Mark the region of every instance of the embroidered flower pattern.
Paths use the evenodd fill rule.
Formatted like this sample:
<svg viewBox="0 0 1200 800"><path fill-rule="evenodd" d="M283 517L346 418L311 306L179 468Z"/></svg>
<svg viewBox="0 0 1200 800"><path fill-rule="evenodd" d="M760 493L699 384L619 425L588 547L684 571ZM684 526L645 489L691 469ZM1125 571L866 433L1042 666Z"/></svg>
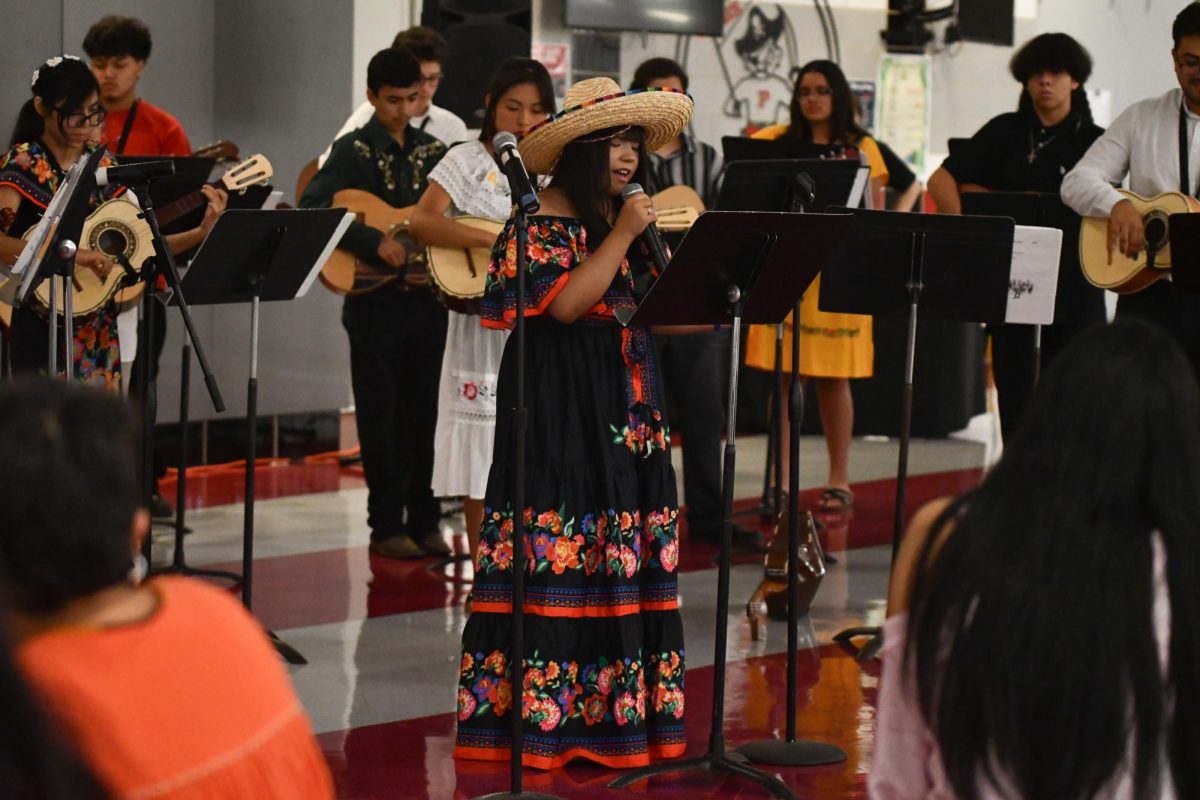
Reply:
<svg viewBox="0 0 1200 800"><path fill-rule="evenodd" d="M529 508L525 513L527 536L525 552L528 575L550 572L556 575L575 573L591 576L598 573L612 577L633 579L646 564L672 573L678 565L677 534L677 510L665 507L660 511L649 512L644 523L640 510L620 511L610 509L564 520L562 508L535 514ZM510 571L512 562L512 517L510 512L501 512L487 508L475 561L476 571L483 575Z"/></svg>
<svg viewBox="0 0 1200 800"><path fill-rule="evenodd" d="M521 707L522 719L546 733L562 728L573 720L590 727L606 722L619 726L638 725L645 721L649 702L655 712L681 720L684 710L683 678L684 663L682 650L652 654L644 669L642 657L609 660L602 655L596 662L582 665L574 661L561 662L545 659L536 651L524 661ZM497 649L485 657L482 653L464 654L458 688L458 718L460 722L490 715L503 718L512 705L511 682L504 653Z"/></svg>

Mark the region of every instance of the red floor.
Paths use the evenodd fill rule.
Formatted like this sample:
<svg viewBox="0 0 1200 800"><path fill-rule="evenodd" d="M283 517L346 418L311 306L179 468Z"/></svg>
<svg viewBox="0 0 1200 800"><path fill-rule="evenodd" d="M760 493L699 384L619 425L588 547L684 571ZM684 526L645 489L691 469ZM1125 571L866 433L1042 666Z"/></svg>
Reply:
<svg viewBox="0 0 1200 800"><path fill-rule="evenodd" d="M509 764L457 761L450 757L454 739L454 713L327 733L318 737L333 770L339 798L469 798L509 789ZM874 730L874 707L878 674L876 664L861 666L838 647L801 652L798 674L799 699L798 738L837 744L848 753L845 764L807 768L769 768L802 798L857 800L866 797L865 772ZM762 798L765 791L743 778L708 772L679 773L653 778L620 791L605 786L621 773L576 761L562 769L547 772L523 770L524 790L552 793L563 798L615 798L656 795L677 798ZM785 705L776 689L786 684L786 656L780 654L729 664L726 683L726 709L754 709L749 713L729 712L724 730L729 750L753 740L779 738L785 726ZM686 725L689 745L685 758L703 755L708 749L714 669L708 667L687 671L688 710Z"/></svg>
<svg viewBox="0 0 1200 800"><path fill-rule="evenodd" d="M470 565L465 560L438 568L431 560L397 561L370 556L363 546L255 559L255 612L268 628L281 630L460 605L469 589ZM334 773L340 798L470 798L508 789L508 764L454 761L454 713L323 733L318 737ZM846 763L817 768L771 768L802 798L848 800L866 797L865 777L874 728L878 663L861 665L836 645L800 652L798 736L838 744L849 754ZM665 798L766 798L759 786L737 777L707 772L677 774L651 779L621 791L605 786L619 773L578 761L553 772L524 770L525 790L550 793L563 798L613 798L656 795ZM728 667L724 733L730 749L756 739L779 739L785 727L785 654L777 654L733 662ZM891 542L895 481L883 480L855 484L856 506L851 515L825 515L827 547L834 552ZM361 478L332 464L260 465L255 474L259 500L362 486ZM713 667L687 670L687 757L702 755L709 747ZM241 501L244 475L236 466L189 475L187 506L195 508ZM915 476L908 481L906 506L910 512L932 498L969 489L979 481L979 469ZM684 549L681 571L711 570L718 552L715 545L693 544ZM766 520L746 513L737 517L742 525L765 525ZM816 490L802 493L800 502L808 507L816 501ZM174 499L174 479L161 483L164 496ZM761 554L739 555L741 563L761 563ZM742 510L756 506L757 497L738 502ZM220 565L237 571L241 564Z"/></svg>

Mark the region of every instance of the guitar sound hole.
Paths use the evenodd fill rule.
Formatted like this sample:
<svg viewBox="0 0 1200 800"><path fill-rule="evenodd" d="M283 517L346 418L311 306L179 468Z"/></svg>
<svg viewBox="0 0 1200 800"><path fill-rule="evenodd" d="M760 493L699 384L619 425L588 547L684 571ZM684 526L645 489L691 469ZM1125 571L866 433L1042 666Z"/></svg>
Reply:
<svg viewBox="0 0 1200 800"><path fill-rule="evenodd" d="M115 257L125 253L128 244L128 240L120 231L113 229L109 229L100 233L97 239L97 243L98 247L102 252L111 257Z"/></svg>

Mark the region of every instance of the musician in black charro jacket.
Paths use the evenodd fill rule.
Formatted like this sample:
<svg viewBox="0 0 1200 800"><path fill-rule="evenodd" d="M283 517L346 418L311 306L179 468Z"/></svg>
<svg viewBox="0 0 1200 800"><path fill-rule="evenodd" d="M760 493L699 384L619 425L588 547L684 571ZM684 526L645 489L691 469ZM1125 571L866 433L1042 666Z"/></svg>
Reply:
<svg viewBox="0 0 1200 800"><path fill-rule="evenodd" d="M440 507L431 490L434 432L436 423L438 383L447 327L447 314L428 288L407 287L404 281L394 281L361 296L346 296L341 317L349 338L351 374L358 434L368 492L368 523L371 529L371 552L401 559L450 553L439 532ZM429 173L444 153L446 146L409 124L422 79L417 59L402 49L387 49L375 54L368 66L368 98L375 107L375 115L365 126L335 141L326 164L317 172L298 201L301 208L330 207L335 193L345 189L364 189L397 209L414 205L426 187ZM400 243L367 224L354 222L344 235L339 246L359 256L401 270L409 255Z"/></svg>

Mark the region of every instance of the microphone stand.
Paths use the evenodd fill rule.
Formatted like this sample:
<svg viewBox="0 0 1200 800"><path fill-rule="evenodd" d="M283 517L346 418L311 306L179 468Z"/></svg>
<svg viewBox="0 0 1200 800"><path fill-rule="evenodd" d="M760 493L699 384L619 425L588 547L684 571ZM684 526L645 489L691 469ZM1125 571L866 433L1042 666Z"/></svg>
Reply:
<svg viewBox="0 0 1200 800"><path fill-rule="evenodd" d="M182 291L178 269L156 219L147 179L143 183L126 187L135 193L142 212L140 216L150 227L155 256L142 265L140 276L144 285L142 303L143 335L139 337L137 358L142 362L139 391L142 407L142 493L144 506L148 507L154 489L153 438L157 404L156 389L157 367L153 362L150 339L155 315L158 311L155 292L158 275L164 276L168 286L175 294L188 337L194 348L215 411L219 413L226 409L215 377L210 366ZM147 536L143 541L142 554L148 565L151 560L151 537Z"/></svg>
<svg viewBox="0 0 1200 800"><path fill-rule="evenodd" d="M513 520L512 599L509 674L514 699L519 697L523 687L525 555L524 489L527 410L525 403L525 295L527 235L527 214L537 212L540 207L535 194L516 203L515 214L517 291L515 327L517 384L516 395L516 435L514 477L511 491ZM538 792L524 792L523 787L523 719L520 699L511 707L510 788L507 792L489 793L474 800L561 800L555 796ZM501 163L507 175L520 170L528 184L528 174L518 156L511 155ZM515 195L520 184L519 180L509 179Z"/></svg>

